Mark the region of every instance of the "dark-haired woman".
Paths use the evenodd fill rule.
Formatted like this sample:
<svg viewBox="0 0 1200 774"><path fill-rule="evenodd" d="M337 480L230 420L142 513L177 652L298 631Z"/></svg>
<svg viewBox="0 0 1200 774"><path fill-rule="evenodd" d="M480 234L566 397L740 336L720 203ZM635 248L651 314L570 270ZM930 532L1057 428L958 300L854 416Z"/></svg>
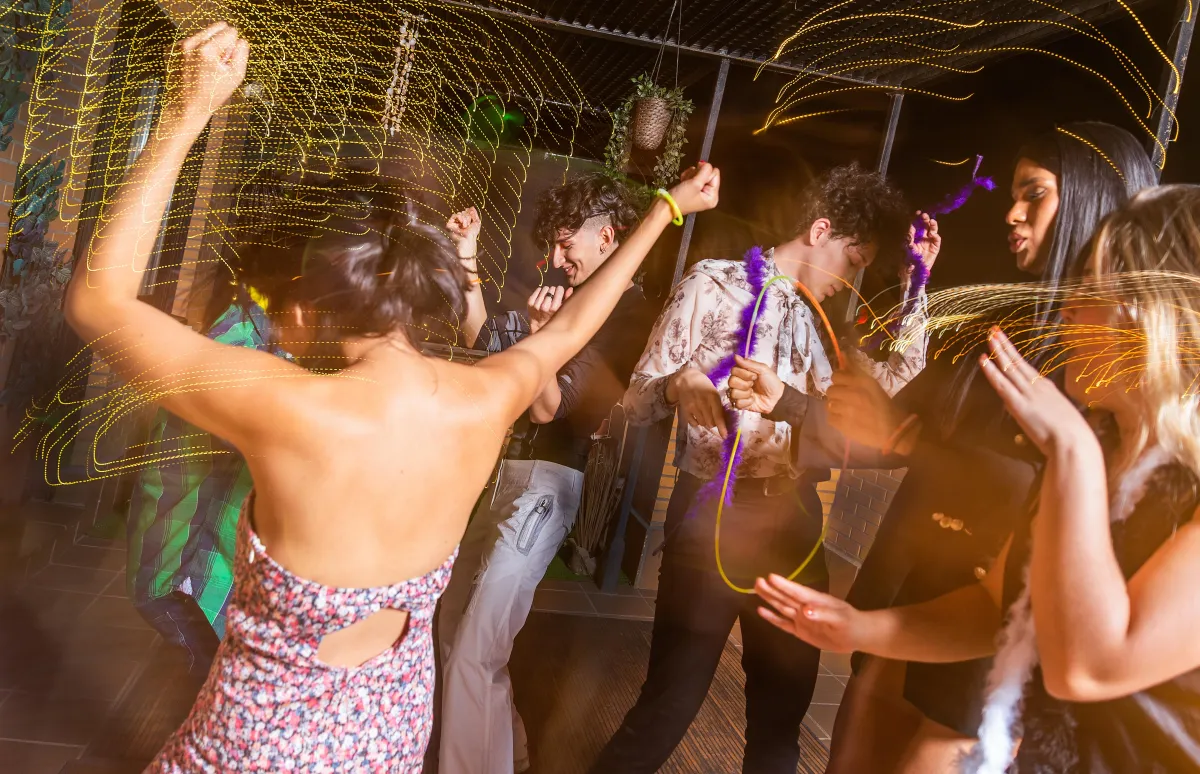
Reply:
<svg viewBox="0 0 1200 774"><path fill-rule="evenodd" d="M409 336L463 310L468 276L441 232L404 219L336 216L327 235L309 243L297 263L303 268L270 299L281 342L301 359L318 355L328 375L319 375L264 353L219 345L136 299L138 286L167 202L190 146L243 79L250 47L229 24L219 23L184 41L174 55L168 101L146 150L111 204L88 257L88 270L75 275L65 304L69 322L126 380L172 412L233 444L248 460L257 494L241 524L227 636L189 718L150 767L151 772L419 771L429 732L433 676L430 622L471 508L491 472L506 429L565 361L596 332L672 215L666 202L658 202L610 260L537 335L473 367L422 356ZM689 213L715 206L720 174L703 164L672 191L679 208Z"/></svg>
<svg viewBox="0 0 1200 774"><path fill-rule="evenodd" d="M1081 280L1063 294L1060 335L1065 350L1063 390L1032 366L997 327L989 337L990 352L979 357L984 375L1028 439L1046 458L1036 503L1019 523L988 577L922 604L867 611L777 577L757 581L758 594L775 610L760 609L761 616L813 646L841 652L857 650L910 661L945 661L995 653L977 745L953 771L970 774L1198 774L1200 768L1200 614L1195 592L1200 576L1200 399L1194 387L1200 374L1194 353L1200 330L1200 187L1173 185L1144 190L1103 221L1085 257Z"/></svg>
<svg viewBox="0 0 1200 774"><path fill-rule="evenodd" d="M1026 505L1041 458L1014 423L969 356L956 363L945 357L931 359L925 370L891 400L870 378L851 372L836 373L826 404L784 391L771 374L752 366L735 373L740 407L760 403L754 392L773 395L774 418L792 418L801 429L793 434L793 453L798 466L840 465L845 436L860 444L862 451L892 447L897 452L886 458L864 452L857 467L908 468L847 600L861 610L924 602L984 577ZM1140 189L1154 184L1153 170L1144 149L1130 133L1105 123L1085 122L1065 126L1035 139L1020 150L1012 182L1013 205L1006 218L1010 228L1009 246L1019 268L1055 287L1072 268L1102 217ZM991 659L945 664L908 664L858 654L833 730L829 773L949 771L979 725L984 683ZM1058 311L1049 306L1036 310L1042 322L1052 326Z"/></svg>

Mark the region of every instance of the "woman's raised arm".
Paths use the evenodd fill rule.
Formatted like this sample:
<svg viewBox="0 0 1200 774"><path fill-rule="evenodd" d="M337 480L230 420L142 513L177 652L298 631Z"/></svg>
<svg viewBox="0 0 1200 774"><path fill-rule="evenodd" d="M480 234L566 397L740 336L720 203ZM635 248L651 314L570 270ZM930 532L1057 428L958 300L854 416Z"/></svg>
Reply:
<svg viewBox="0 0 1200 774"><path fill-rule="evenodd" d="M305 370L265 353L215 343L136 297L184 158L215 112L227 102L244 77L250 45L228 24L218 23L187 39L173 51L165 104L152 136L111 203L106 206L89 249L86 271L76 271L67 292L64 310L68 323L132 386L181 417L234 443L255 436L261 424L274 424L274 411L262 411L263 404L286 405L281 395L252 403L230 394L228 390L272 388L282 382L272 377L306 375Z"/></svg>
<svg viewBox="0 0 1200 774"><path fill-rule="evenodd" d="M608 317L627 288L641 263L672 218L671 209L664 200L658 199L639 225L595 274L573 294L570 303L564 305L543 329L502 353L482 361L477 367L487 371L495 394L500 395L510 421L515 420L531 403L548 380L593 337ZM670 193L682 213L688 214L714 208L719 199L720 171L702 161L697 167L687 170Z"/></svg>

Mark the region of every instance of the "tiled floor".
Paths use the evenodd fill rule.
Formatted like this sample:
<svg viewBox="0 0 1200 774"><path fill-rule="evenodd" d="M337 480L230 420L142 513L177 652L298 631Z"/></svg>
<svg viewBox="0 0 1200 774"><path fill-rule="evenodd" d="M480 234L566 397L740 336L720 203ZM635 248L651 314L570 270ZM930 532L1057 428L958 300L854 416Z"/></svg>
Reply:
<svg viewBox="0 0 1200 774"><path fill-rule="evenodd" d="M620 586L615 594L601 593L593 583L547 579L542 582L535 593L533 609L542 612L640 620L653 620L656 591L636 589L628 586Z"/></svg>
<svg viewBox="0 0 1200 774"><path fill-rule="evenodd" d="M159 637L140 620L123 594L124 551L113 548L73 545L58 548L46 566L34 574L25 585L4 597L4 627L0 635L0 767L5 774L58 774L79 758L101 730L113 707L123 698L141 674Z"/></svg>
<svg viewBox="0 0 1200 774"><path fill-rule="evenodd" d="M0 597L0 741L0 774L134 774L146 761L101 761L95 757L106 735L111 736L116 707L127 705L154 673L151 664L161 662L161 641L136 613L124 593L125 551L103 541L87 539L85 544L59 546L48 563L16 591ZM624 587L614 594L602 594L589 584L547 579L535 594L535 610L584 616L647 620L653 617L655 592ZM826 745L849 670L847 657L824 656L814 701L806 723ZM835 593L853 577L853 567L843 566L831 560ZM137 734L137 728L121 733Z"/></svg>
<svg viewBox="0 0 1200 774"><path fill-rule="evenodd" d="M652 620L656 591L621 586L616 594L602 594L592 584L572 581L546 580L540 586L534 597L534 610L562 614ZM850 656L826 653L822 655L820 671L811 706L805 720L806 725L828 746L836 714L850 674ZM831 579L831 593L843 597L847 594L856 572L856 567L838 555L828 551L827 556ZM731 637L740 648L740 631L736 623Z"/></svg>

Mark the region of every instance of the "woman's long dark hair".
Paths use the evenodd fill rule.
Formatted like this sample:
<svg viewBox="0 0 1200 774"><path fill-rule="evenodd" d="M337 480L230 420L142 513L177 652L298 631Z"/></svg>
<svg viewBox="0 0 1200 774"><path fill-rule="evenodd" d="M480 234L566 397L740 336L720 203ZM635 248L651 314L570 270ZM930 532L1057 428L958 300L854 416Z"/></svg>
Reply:
<svg viewBox="0 0 1200 774"><path fill-rule="evenodd" d="M1046 262L1040 280L1052 288L1075 273L1079 262L1087 258L1086 246L1104 217L1118 208L1139 190L1156 185L1157 181L1150 157L1140 142L1128 131L1103 122L1076 122L1062 125L1031 140L1018 151L1017 159L1027 159L1054 174L1057 179L1059 202ZM943 434L949 434L959 424L967 395L980 369L974 358L963 358L953 377L948 396L949 411L944 415ZM1058 318L1058 307L1047 303L1036 310L1038 327L1055 325ZM1052 352L1052 347L1038 348L1042 355L1033 362L1036 367Z"/></svg>

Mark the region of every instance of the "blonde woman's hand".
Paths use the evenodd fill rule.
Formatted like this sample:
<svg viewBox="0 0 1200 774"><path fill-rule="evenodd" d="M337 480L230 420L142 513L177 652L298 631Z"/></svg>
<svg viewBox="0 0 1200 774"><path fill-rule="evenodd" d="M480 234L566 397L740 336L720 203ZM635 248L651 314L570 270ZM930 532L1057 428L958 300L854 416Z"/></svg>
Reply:
<svg viewBox="0 0 1200 774"><path fill-rule="evenodd" d="M1081 413L1052 381L1044 377L1020 355L1019 351L999 328L993 328L989 338L990 355L981 355L980 360L983 373L1001 398L1010 414L1020 425L1028 439L1044 454L1049 456L1058 449L1082 445L1099 449L1098 440Z"/></svg>
<svg viewBox="0 0 1200 774"><path fill-rule="evenodd" d="M766 578L758 578L755 585L756 594L770 607L758 607L759 615L778 628L819 649L841 653L847 653L866 649L872 629L868 615L839 599L773 574Z"/></svg>
<svg viewBox="0 0 1200 774"><path fill-rule="evenodd" d="M245 77L250 45L235 28L225 22L218 22L176 44L169 59L167 98L163 115L166 121L194 123L202 127L216 111L226 104Z"/></svg>

